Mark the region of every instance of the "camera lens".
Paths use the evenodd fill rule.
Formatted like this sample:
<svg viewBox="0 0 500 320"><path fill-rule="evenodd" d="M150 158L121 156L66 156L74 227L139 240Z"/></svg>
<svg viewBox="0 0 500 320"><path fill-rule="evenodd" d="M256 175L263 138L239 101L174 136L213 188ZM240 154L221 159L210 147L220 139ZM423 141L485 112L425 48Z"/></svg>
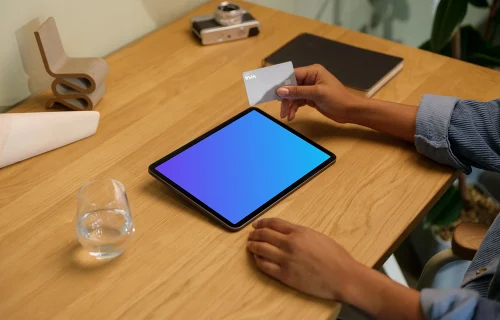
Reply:
<svg viewBox="0 0 500 320"><path fill-rule="evenodd" d="M224 2L219 5L219 10L226 12L234 11L235 10L239 10L240 8L239 6L233 3L225 2Z"/></svg>
<svg viewBox="0 0 500 320"><path fill-rule="evenodd" d="M236 4L225 1L219 4L215 13L215 19L220 25L225 26L235 25L236 24L240 24L242 21L243 10Z"/></svg>

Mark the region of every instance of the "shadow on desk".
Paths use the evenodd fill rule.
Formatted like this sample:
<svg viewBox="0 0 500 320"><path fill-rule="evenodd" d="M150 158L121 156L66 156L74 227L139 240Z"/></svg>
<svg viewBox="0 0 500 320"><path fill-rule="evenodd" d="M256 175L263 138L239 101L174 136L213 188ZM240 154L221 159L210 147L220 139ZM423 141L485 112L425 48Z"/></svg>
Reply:
<svg viewBox="0 0 500 320"><path fill-rule="evenodd" d="M291 127L314 141L321 143L321 141L330 138L335 137L347 139L351 139L357 141L367 141L371 143L404 150L414 150L415 156L411 158L417 165L429 171L442 172L444 168L448 168L451 172L453 169L439 164L416 152L414 144L392 136L368 128L347 126L337 126L324 122L316 121L308 119L298 119L288 124Z"/></svg>
<svg viewBox="0 0 500 320"><path fill-rule="evenodd" d="M109 260L99 260L89 255L89 254L81 245L77 240L73 240L68 247L66 253L65 251L66 256L65 258L69 261L71 266L76 269L86 272L90 272L99 271L109 267L115 264L115 261L121 258L119 257Z"/></svg>
<svg viewBox="0 0 500 320"><path fill-rule="evenodd" d="M325 122L316 121L308 119L297 119L287 125L303 134L307 137L315 141L320 141L326 138L336 137L341 138L345 138L362 141L369 141L378 144L391 146L397 148L408 149L411 144L395 137L369 129L360 127L351 127L335 126Z"/></svg>
<svg viewBox="0 0 500 320"><path fill-rule="evenodd" d="M151 180L142 186L146 192L157 199L163 202L167 202L169 205L173 206L178 209L184 213L189 214L205 223L211 224L219 228L224 228L218 224L200 209L195 205L189 201L170 187L161 183L161 182L155 180Z"/></svg>

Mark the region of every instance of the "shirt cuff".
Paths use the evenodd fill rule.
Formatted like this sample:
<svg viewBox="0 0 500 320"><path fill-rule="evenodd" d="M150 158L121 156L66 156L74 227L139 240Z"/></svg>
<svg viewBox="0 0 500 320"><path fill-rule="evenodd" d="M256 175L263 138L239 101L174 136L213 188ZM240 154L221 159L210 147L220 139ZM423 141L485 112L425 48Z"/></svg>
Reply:
<svg viewBox="0 0 500 320"><path fill-rule="evenodd" d="M451 116L457 103L461 99L454 97L450 97L431 95L424 95L421 101L418 111L416 121L416 126L415 145L418 152L426 156L439 163L460 169L469 175L471 168L459 161L452 151L449 144L448 134Z"/></svg>
<svg viewBox="0 0 500 320"><path fill-rule="evenodd" d="M472 319L479 299L478 294L473 291L461 289L444 290L430 289L424 289L421 291L420 300L421 308L427 320L440 319L456 319L465 320Z"/></svg>

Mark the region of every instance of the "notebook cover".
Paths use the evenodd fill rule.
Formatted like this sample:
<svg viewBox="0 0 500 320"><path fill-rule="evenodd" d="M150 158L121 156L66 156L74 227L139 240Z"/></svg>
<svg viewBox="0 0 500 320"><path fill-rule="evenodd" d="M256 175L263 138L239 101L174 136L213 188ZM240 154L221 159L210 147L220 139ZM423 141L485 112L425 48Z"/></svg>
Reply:
<svg viewBox="0 0 500 320"><path fill-rule="evenodd" d="M305 66L317 63L322 65L340 80L344 85L358 90L369 91L381 80L397 67L403 60L402 58L363 49L307 33L303 33L292 40L263 60L263 64L272 65L288 61L292 61L294 67L298 67Z"/></svg>

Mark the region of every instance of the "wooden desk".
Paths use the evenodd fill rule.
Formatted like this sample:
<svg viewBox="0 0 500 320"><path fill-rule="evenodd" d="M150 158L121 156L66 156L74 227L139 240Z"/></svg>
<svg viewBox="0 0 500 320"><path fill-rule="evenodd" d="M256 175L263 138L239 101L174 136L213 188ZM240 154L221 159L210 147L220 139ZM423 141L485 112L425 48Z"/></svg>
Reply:
<svg viewBox="0 0 500 320"><path fill-rule="evenodd" d="M244 250L249 228L230 234L216 225L146 173L149 164L248 107L241 72L260 67L261 59L298 34L305 31L359 46L404 57L405 69L377 94L378 98L417 105L423 93L434 93L483 100L495 98L500 91L500 73L377 38L251 4L244 4L262 23L262 33L258 37L226 44L202 47L191 38L188 17L211 12L217 3L211 2L181 19L109 56L110 74L107 80L108 92L96 109L102 113L99 129L93 137L0 170L0 318L31 319L119 319L129 318L188 319L325 319L332 313L337 304L306 297L259 273ZM332 236L349 250L356 259L369 266L379 266L415 226L454 178L453 170L434 164L416 153L413 146L376 132L352 125L337 125L309 109L300 109L298 119L290 125L337 154L338 162L266 213L266 217L276 216L311 227ZM74 219L77 188L89 179L112 176L126 185L136 227L133 243L120 258L103 265L88 262L75 239ZM27 101L12 111L17 112L43 111L46 94ZM277 101L261 105L266 112L278 117L279 109Z"/></svg>

